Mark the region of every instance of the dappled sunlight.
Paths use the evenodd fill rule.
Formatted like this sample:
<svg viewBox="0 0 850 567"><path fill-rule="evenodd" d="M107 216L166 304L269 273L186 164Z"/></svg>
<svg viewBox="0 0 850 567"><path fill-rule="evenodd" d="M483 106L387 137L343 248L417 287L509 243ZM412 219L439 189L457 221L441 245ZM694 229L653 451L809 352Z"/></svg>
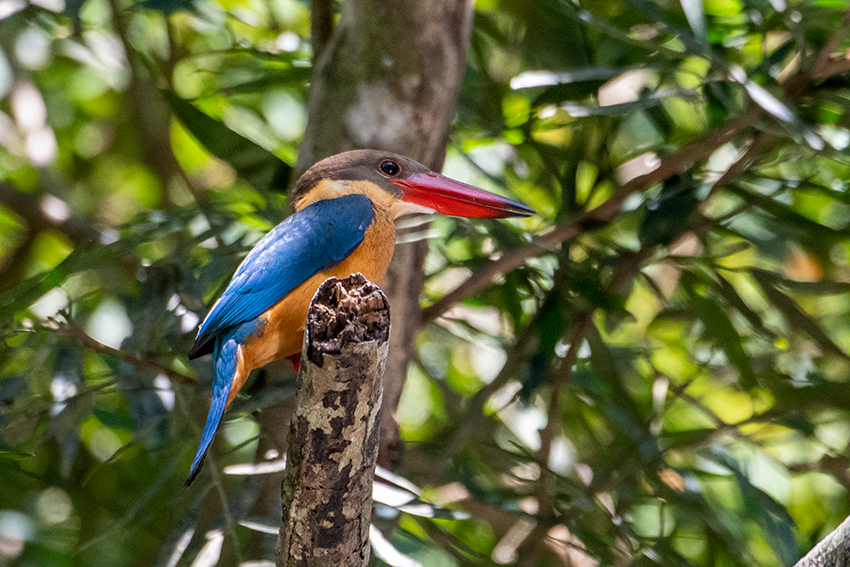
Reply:
<svg viewBox="0 0 850 567"><path fill-rule="evenodd" d="M444 174L534 208L534 215L502 220L408 215L396 222L395 257L415 286L385 278L393 326L380 435L399 433L373 488L372 554L393 567L668 565L774 567L792 565L850 513L850 164L848 7L836 2L478 0L445 4L457 25L419 31L414 19L435 5L291 0L0 0L0 565L168 566L272 566L280 524L281 486L296 379L290 362L275 362L252 372L226 412L201 474L188 490L182 485L213 394L224 390L209 358L187 359L199 326L250 249L293 210L286 191L310 163L357 145L408 153ZM243 290L263 295L271 284L259 264ZM334 217L326 238L351 219ZM450 43L436 40L451 27Z"/></svg>

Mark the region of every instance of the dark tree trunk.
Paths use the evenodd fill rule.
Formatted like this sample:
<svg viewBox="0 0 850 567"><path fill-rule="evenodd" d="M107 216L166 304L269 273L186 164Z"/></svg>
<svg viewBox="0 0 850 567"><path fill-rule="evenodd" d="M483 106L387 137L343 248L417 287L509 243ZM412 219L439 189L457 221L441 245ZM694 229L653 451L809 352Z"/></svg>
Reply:
<svg viewBox="0 0 850 567"><path fill-rule="evenodd" d="M349 149L364 148L384 149L409 156L438 171L442 167L449 126L454 114L472 22L472 4L467 0L430 0L426 2L407 0L351 0L342 4L342 14L338 25L315 65L310 96L308 125L300 151L298 169L302 171L320 159ZM398 457L399 436L395 413L401 394L420 319L419 294L423 281L422 267L428 244L421 241L397 246L393 262L383 285L393 310L394 320L385 385L382 415L380 464L391 468Z"/></svg>

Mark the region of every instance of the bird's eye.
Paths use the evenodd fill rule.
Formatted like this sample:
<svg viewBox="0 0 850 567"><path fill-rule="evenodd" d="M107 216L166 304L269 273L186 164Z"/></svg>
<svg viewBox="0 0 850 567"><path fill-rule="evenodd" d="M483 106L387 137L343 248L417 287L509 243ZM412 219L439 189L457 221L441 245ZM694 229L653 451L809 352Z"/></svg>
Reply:
<svg viewBox="0 0 850 567"><path fill-rule="evenodd" d="M391 160L385 160L380 163L379 168L382 173L388 176L393 177L399 174L401 170L400 166L395 161Z"/></svg>

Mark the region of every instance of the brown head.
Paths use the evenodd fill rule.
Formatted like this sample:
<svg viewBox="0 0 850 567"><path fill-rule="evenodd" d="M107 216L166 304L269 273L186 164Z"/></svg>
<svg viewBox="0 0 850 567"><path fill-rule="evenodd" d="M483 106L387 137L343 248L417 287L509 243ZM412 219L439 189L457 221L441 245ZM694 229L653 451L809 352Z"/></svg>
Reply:
<svg viewBox="0 0 850 567"><path fill-rule="evenodd" d="M295 209L299 210L317 201L354 193L365 194L377 204L388 209L394 218L404 214L417 213L439 213L449 215L476 218L501 218L515 216L528 216L536 212L521 204L433 172L420 163L400 155L376 150L354 150L332 156L316 163L301 176L292 191L292 197Z"/></svg>

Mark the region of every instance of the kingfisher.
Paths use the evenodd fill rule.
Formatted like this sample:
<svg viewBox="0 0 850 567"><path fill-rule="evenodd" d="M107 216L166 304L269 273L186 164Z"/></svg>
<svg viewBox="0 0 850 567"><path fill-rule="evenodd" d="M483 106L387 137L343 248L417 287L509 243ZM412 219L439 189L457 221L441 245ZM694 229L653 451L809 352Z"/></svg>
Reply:
<svg viewBox="0 0 850 567"><path fill-rule="evenodd" d="M310 303L319 286L330 277L342 278L358 271L370 281L380 283L389 267L395 244L394 220L402 215L435 213L471 218L501 218L532 215L535 211L522 204L433 172L418 162L396 154L374 150L352 150L321 160L302 175L290 193L295 212L264 236L243 260L229 284L201 324L195 342L188 355L190 359L213 353L214 373L211 404L203 433L186 482L187 487L198 474L224 413L246 381L251 371L275 360L286 358L298 369L305 325Z"/></svg>

